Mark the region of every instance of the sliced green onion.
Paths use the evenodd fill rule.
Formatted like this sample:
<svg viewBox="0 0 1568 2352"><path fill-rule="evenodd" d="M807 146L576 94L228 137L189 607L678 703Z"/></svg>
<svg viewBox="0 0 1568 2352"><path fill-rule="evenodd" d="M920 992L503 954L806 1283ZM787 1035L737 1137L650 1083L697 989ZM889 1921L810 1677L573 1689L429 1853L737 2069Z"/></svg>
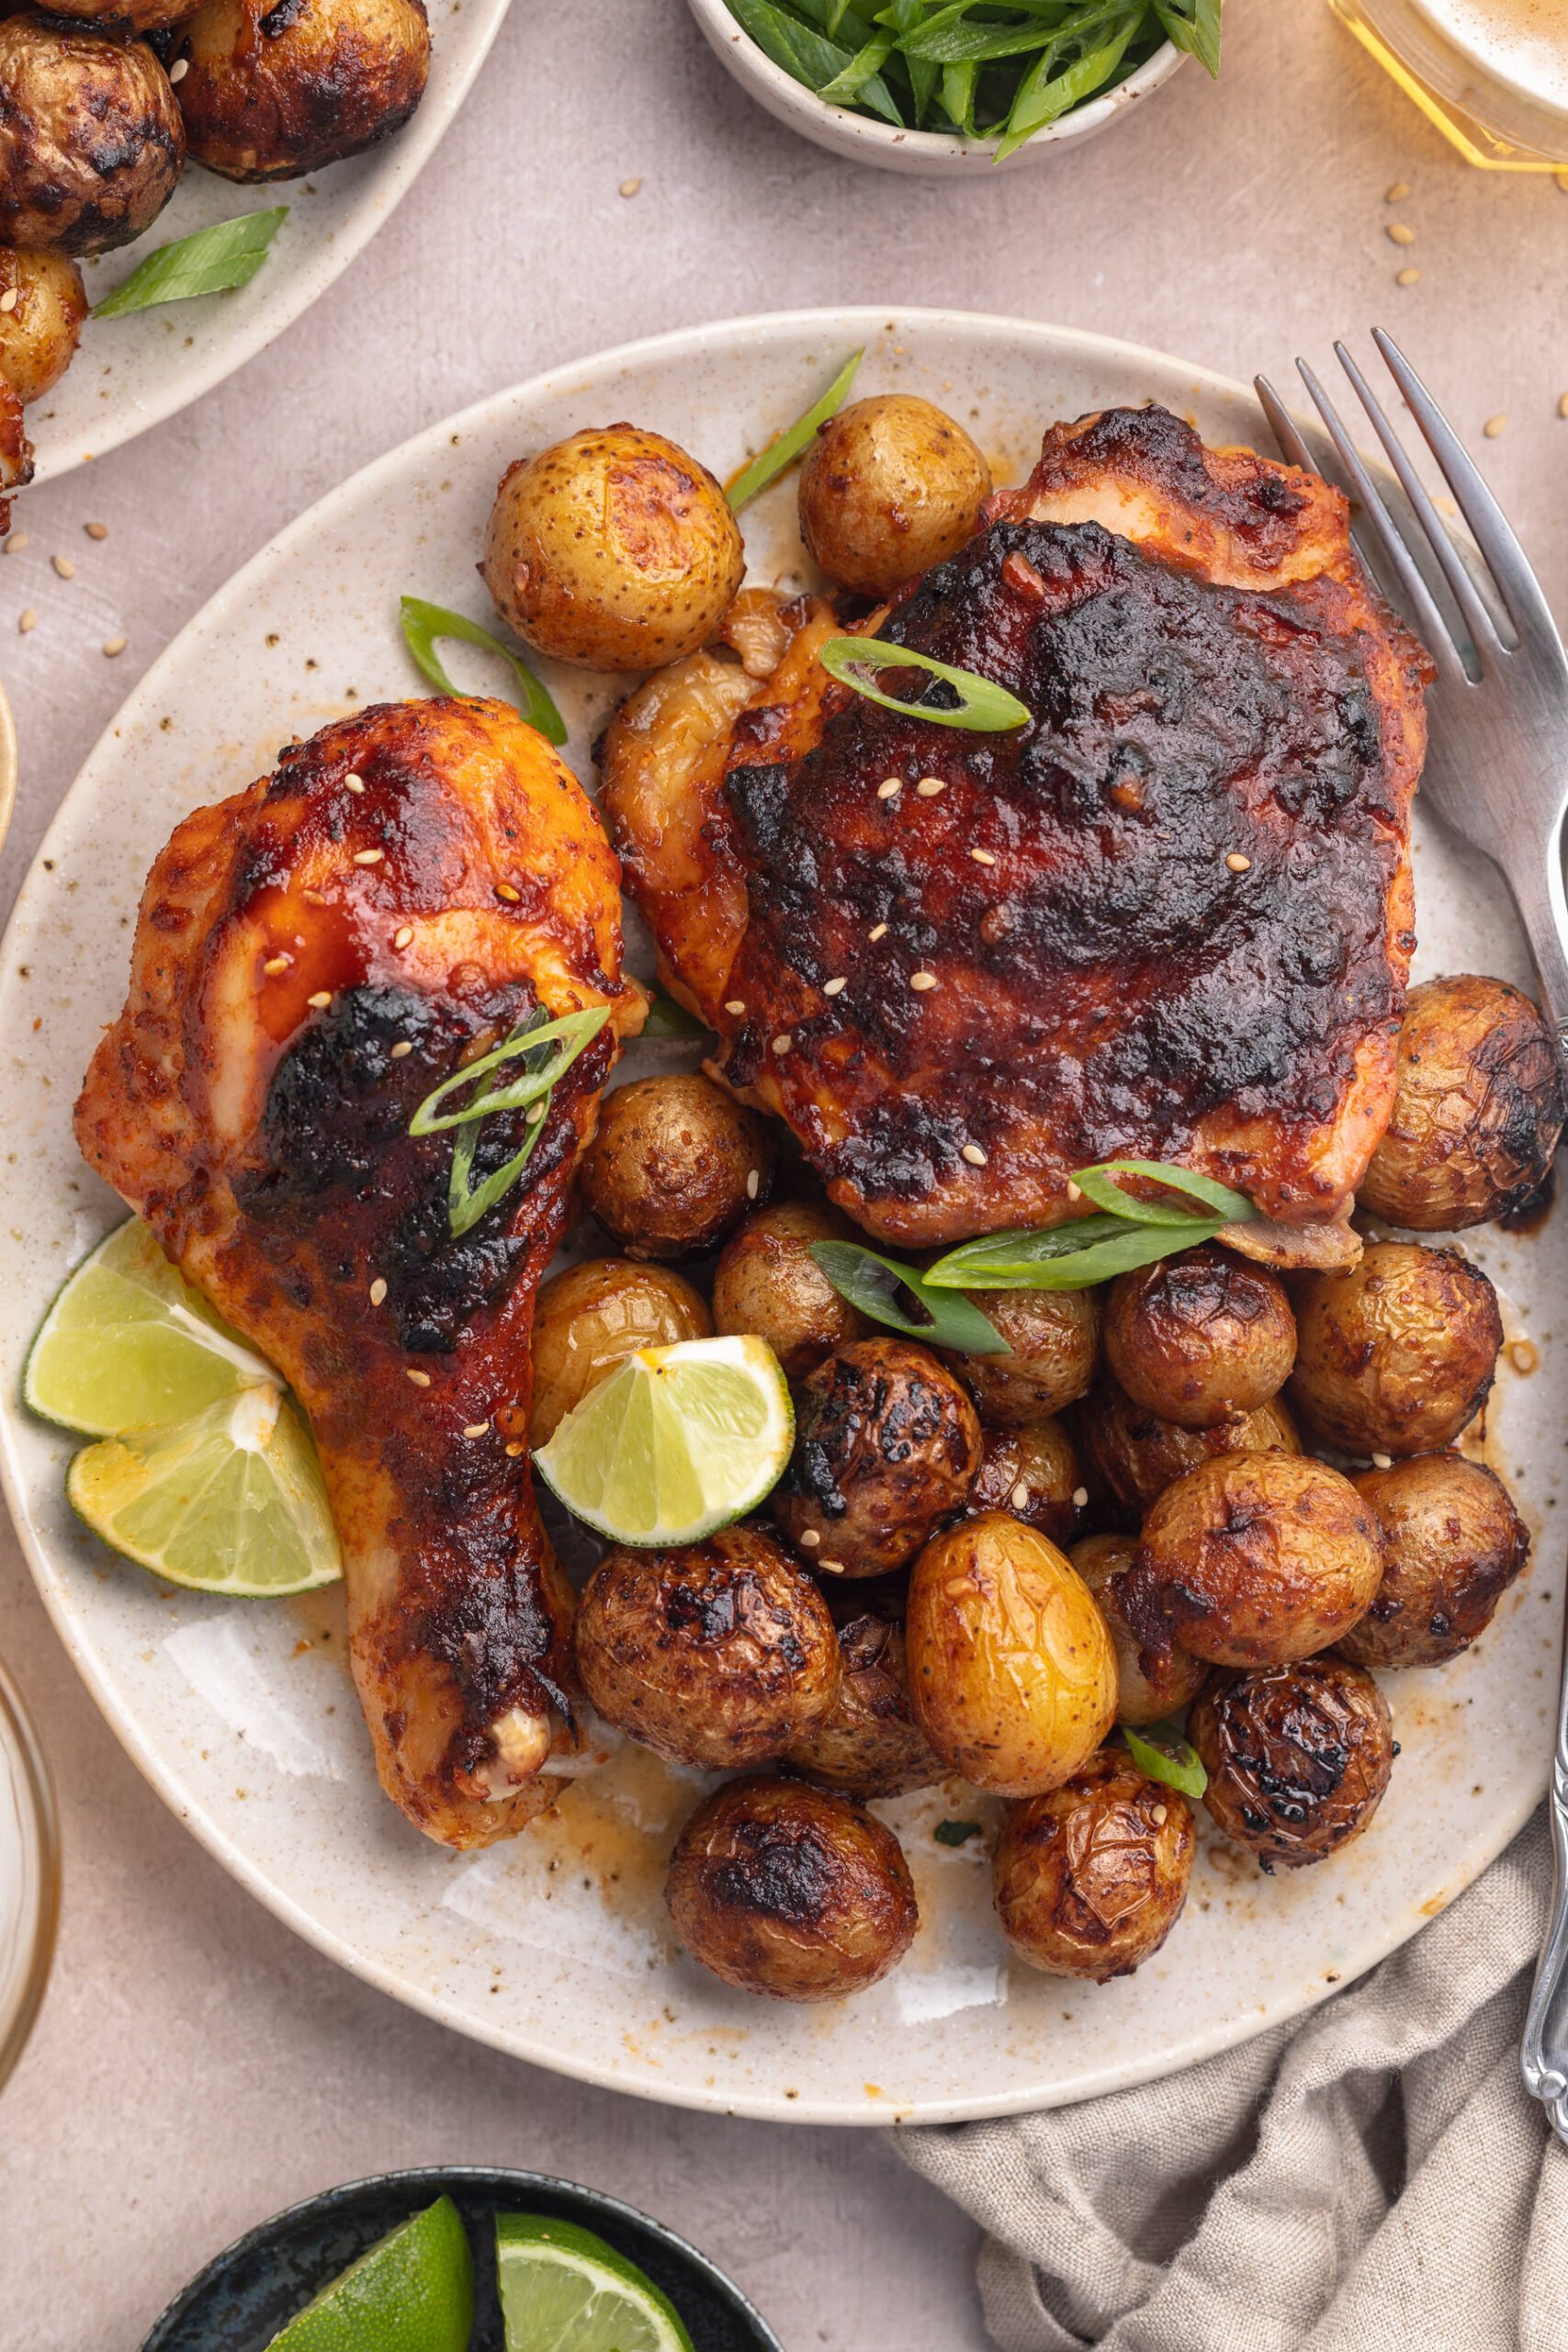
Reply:
<svg viewBox="0 0 1568 2352"><path fill-rule="evenodd" d="M731 13L772 62L815 93L850 63L853 53L827 38L773 0L727 0ZM857 105L898 126L904 119L881 77L874 76L860 89ZM845 14L840 28L853 39L860 28Z"/></svg>
<svg viewBox="0 0 1568 2352"><path fill-rule="evenodd" d="M676 1000L660 989L655 989L640 1036L649 1039L665 1039L708 1035L707 1026Z"/></svg>
<svg viewBox="0 0 1568 2352"><path fill-rule="evenodd" d="M1088 1287L1209 1240L1221 1230L1221 1221L1193 1217L1155 1225L1111 1219L1116 1230L1087 1241L1070 1239L1099 1219L1033 1232L1007 1233L964 1244L926 1271L925 1282L931 1290L1010 1289L1070 1291Z"/></svg>
<svg viewBox="0 0 1568 2352"><path fill-rule="evenodd" d="M418 1106L410 1123L409 1135L420 1136L448 1131L501 1113L525 1107L550 1090L607 1022L612 1008L604 1004L515 1031L502 1045L468 1064L435 1088ZM525 1071L507 1087L476 1095L457 1112L444 1113L439 1107L454 1091L479 1080L500 1067L532 1053L548 1042L558 1047L545 1066Z"/></svg>
<svg viewBox="0 0 1568 2352"><path fill-rule="evenodd" d="M947 1848L961 1848L971 1839L982 1834L982 1824L972 1820L944 1819L935 1825L932 1833L935 1841Z"/></svg>
<svg viewBox="0 0 1568 2352"><path fill-rule="evenodd" d="M1029 707L1003 686L968 671L938 661L896 643L874 638L845 636L829 639L818 649L818 659L830 676L879 707L920 720L971 731L996 732L1011 730L1031 721ZM892 668L915 668L952 688L960 698L957 707L947 708L896 698L868 681L863 673Z"/></svg>
<svg viewBox="0 0 1568 2352"><path fill-rule="evenodd" d="M290 208L284 205L235 217L155 249L91 311L95 320L118 316L153 306L239 288L254 277Z"/></svg>
<svg viewBox="0 0 1568 2352"><path fill-rule="evenodd" d="M1195 55L1212 77L1217 78L1220 70L1222 30L1222 0L1150 0L1164 32L1176 47Z"/></svg>
<svg viewBox="0 0 1568 2352"><path fill-rule="evenodd" d="M1145 1775L1175 1789L1193 1801L1201 1799L1207 1788L1206 1770L1195 1749L1179 1733L1168 1724L1146 1725L1141 1732L1123 1724L1117 1727L1134 1762Z"/></svg>
<svg viewBox="0 0 1568 2352"><path fill-rule="evenodd" d="M1251 1201L1245 1195L1195 1171L1167 1163L1128 1159L1119 1159L1074 1171L1072 1181L1099 1207L1134 1222L1167 1225L1190 1213L1143 1201L1125 1192L1115 1180L1128 1175L1153 1182L1167 1189L1188 1195L1232 1224L1254 1219L1258 1214Z"/></svg>
<svg viewBox="0 0 1568 2352"><path fill-rule="evenodd" d="M1037 132L1111 85L1141 20L1142 7L1134 9L1120 30L1111 38L1056 74L1042 73L1052 54L1048 51L1021 84L1009 116L1006 131L994 158L999 165Z"/></svg>
<svg viewBox="0 0 1568 2352"><path fill-rule="evenodd" d="M410 652L421 672L446 695L460 695L434 649L439 639L453 639L478 646L500 657L512 669L518 684L517 705L523 718L558 748L568 741L568 730L556 704L539 679L510 649L486 628L458 613L405 594L400 605L400 626Z"/></svg>
<svg viewBox="0 0 1568 2352"><path fill-rule="evenodd" d="M849 393L863 355L863 347L854 350L820 398L750 461L733 481L728 493L731 510L737 513L788 468L807 449L821 424L837 413Z"/></svg>
<svg viewBox="0 0 1568 2352"><path fill-rule="evenodd" d="M987 1317L969 1301L953 1294L931 1292L919 1271L854 1242L829 1240L810 1244L810 1255L838 1294L873 1320L912 1339L973 1354L1007 1354L1011 1350Z"/></svg>

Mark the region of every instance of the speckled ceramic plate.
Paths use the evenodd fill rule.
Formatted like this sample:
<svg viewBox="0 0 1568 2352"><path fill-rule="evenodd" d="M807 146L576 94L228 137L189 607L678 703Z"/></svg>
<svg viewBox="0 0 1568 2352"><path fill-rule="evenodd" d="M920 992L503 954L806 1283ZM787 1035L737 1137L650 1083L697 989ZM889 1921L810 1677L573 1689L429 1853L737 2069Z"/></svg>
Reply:
<svg viewBox="0 0 1568 2352"><path fill-rule="evenodd" d="M1543 1541L1485 1639L1450 1669L1389 1679L1403 1757L1373 1830L1332 1864L1269 1881L1223 1846L1204 1850L1180 1928L1138 1975L1100 1989L1044 1979L1008 1962L991 1917L981 1841L947 1849L930 1834L943 1814L985 1812L961 1790L912 1796L882 1808L907 1840L926 1923L905 1966L859 2000L801 2012L731 1994L671 1950L660 1903L662 1861L695 1787L632 1749L565 1792L557 1818L488 1853L458 1858L423 1841L379 1793L345 1668L337 1596L252 1607L166 1591L82 1538L61 1492L70 1439L28 1421L15 1401L25 1343L62 1277L120 1210L75 1156L70 1104L96 1035L121 1001L137 897L150 861L178 817L268 768L280 743L371 699L421 691L395 626L400 591L482 613L474 563L493 486L507 461L581 424L626 416L671 434L724 473L806 403L857 343L868 346L861 387L928 393L975 428L1005 481L1027 469L1045 420L1156 395L1223 441L1261 432L1250 394L1152 352L1018 322L860 310L733 322L615 352L500 395L421 435L329 496L236 576L149 672L80 775L21 893L0 969L6 1148L0 1274L7 1302L0 1412L7 1490L43 1595L77 1664L128 1750L183 1820L278 1916L372 1983L468 2033L537 2063L654 2098L754 2114L852 2122L950 2119L1068 2101L1168 2072L1305 2008L1384 1955L1454 1896L1510 1838L1545 1787L1562 1585L1555 1515L1568 1416L1565 1235L1560 1221L1532 1238L1483 1231L1470 1242L1505 1292L1509 1341L1484 1439ZM1523 946L1495 877L1421 823L1416 847L1422 968L1486 970L1528 982ZM791 487L780 484L746 516L753 577L780 582L799 571ZM555 675L580 767L615 691L608 680Z"/></svg>

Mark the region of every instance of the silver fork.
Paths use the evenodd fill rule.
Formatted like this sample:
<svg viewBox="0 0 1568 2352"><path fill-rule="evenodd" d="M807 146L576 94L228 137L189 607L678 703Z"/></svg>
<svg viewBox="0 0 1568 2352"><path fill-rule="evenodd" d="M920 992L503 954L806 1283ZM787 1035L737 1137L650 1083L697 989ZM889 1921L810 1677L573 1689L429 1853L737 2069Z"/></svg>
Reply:
<svg viewBox="0 0 1568 2352"><path fill-rule="evenodd" d="M1303 361L1296 363L1359 507L1359 537L1392 584L1438 670L1428 704L1433 734L1420 792L1449 829L1489 857L1510 887L1536 964L1543 1010L1565 1059L1568 1056L1568 913L1562 866L1564 811L1568 807L1568 657L1531 567L1492 493L1433 399L1389 335L1378 329L1372 336L1472 534L1489 595L1484 597L1379 401L1344 344L1334 346L1404 493L1402 513L1364 464L1321 383ZM1521 2051L1525 2086L1544 2106L1560 2140L1568 2143L1568 1684L1564 1675L1549 1796L1556 1882L1548 1929L1532 1989ZM1259 377L1255 388L1283 454L1292 463L1314 469L1314 459L1272 387Z"/></svg>

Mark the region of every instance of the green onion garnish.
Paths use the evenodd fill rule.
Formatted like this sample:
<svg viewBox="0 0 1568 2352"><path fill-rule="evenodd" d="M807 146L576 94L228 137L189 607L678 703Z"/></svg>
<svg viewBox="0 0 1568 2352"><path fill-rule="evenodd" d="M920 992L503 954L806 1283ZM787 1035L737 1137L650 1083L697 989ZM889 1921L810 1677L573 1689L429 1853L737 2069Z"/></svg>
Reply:
<svg viewBox="0 0 1568 2352"><path fill-rule="evenodd" d="M821 397L742 469L732 482L728 494L732 512L739 511L777 478L806 450L820 425L839 411L848 394L864 353L863 348L852 353Z"/></svg>
<svg viewBox="0 0 1568 2352"><path fill-rule="evenodd" d="M1102 1227L1085 1238L1085 1227L1100 1227L1100 1220L1090 1219L1042 1231L1006 1231L959 1246L927 1271L925 1281L931 1289L1020 1289L1069 1291L1090 1287L1168 1255L1207 1243L1222 1229L1219 1221L1183 1216L1157 1226L1141 1222L1113 1220L1116 1229L1107 1234Z"/></svg>
<svg viewBox="0 0 1568 2352"><path fill-rule="evenodd" d="M410 1122L409 1134L417 1137L457 1129L448 1188L449 1229L454 1238L465 1233L513 1187L547 1124L554 1087L607 1022L612 1008L605 1004L547 1022L536 1012L497 1048L464 1067L423 1098ZM493 1114L523 1109L529 1127L521 1148L503 1165L470 1190L469 1178L483 1121ZM453 1113L441 1106L458 1089L482 1081L492 1071L522 1057L524 1070L507 1085L475 1094Z"/></svg>
<svg viewBox="0 0 1568 2352"><path fill-rule="evenodd" d="M644 1039L682 1038L710 1034L705 1024L677 1001L660 989L655 989L640 1036Z"/></svg>
<svg viewBox="0 0 1568 2352"><path fill-rule="evenodd" d="M434 648L439 639L454 639L478 646L506 662L517 682L516 703L523 718L555 746L565 745L569 730L547 690L526 664L488 629L460 614L406 594L400 599L400 615L404 639L418 668L443 694L457 696L461 691L452 682Z"/></svg>
<svg viewBox="0 0 1568 2352"><path fill-rule="evenodd" d="M1170 1786L1194 1801L1201 1799L1207 1787L1206 1771L1194 1747L1169 1724L1145 1725L1141 1732L1123 1724L1117 1727L1135 1764L1146 1776Z"/></svg>
<svg viewBox="0 0 1568 2352"><path fill-rule="evenodd" d="M993 1324L976 1306L954 1292L932 1293L917 1269L883 1256L860 1243L827 1239L810 1245L810 1255L837 1293L871 1319L907 1337L974 1354L1006 1354L1011 1351Z"/></svg>
<svg viewBox="0 0 1568 2352"><path fill-rule="evenodd" d="M935 1825L932 1833L935 1841L947 1848L961 1848L971 1839L982 1834L982 1824L973 1820L944 1819Z"/></svg>
<svg viewBox="0 0 1568 2352"><path fill-rule="evenodd" d="M243 287L257 273L289 209L287 204L237 217L199 231L154 250L91 311L95 320L118 316L153 306Z"/></svg>
<svg viewBox="0 0 1568 2352"><path fill-rule="evenodd" d="M1145 1202L1126 1193L1116 1180L1126 1175L1151 1181L1165 1189L1194 1198L1226 1222L1242 1222L1255 1218L1258 1213L1249 1198L1200 1173L1168 1163L1128 1159L1112 1161L1076 1171L1072 1181L1098 1207L1132 1221L1158 1225L1172 1223L1174 1215L1170 1206Z"/></svg>
<svg viewBox="0 0 1568 2352"><path fill-rule="evenodd" d="M828 639L818 650L818 660L835 680L883 708L935 724L971 731L998 732L1013 729L1031 721L1030 708L1008 690L994 682L897 644L873 638L845 636ZM944 707L926 702L899 699L886 693L864 673L891 668L914 668L951 688L959 698L955 707Z"/></svg>

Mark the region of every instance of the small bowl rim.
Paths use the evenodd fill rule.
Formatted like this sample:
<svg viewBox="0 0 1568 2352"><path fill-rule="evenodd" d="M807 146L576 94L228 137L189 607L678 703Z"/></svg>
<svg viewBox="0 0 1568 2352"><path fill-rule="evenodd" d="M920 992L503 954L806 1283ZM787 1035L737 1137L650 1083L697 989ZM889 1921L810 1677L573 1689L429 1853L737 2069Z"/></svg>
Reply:
<svg viewBox="0 0 1568 2352"><path fill-rule="evenodd" d="M38 1874L37 1896L30 1921L22 1921L21 1933L29 1940L15 2003L8 2015L0 2015L0 2088L4 2086L22 2056L41 2007L56 1944L60 1907L61 1876L58 1818L51 1777L37 1731L17 1687L4 1665L0 1663L0 1744L12 1769L19 1804L25 1805L35 1845Z"/></svg>

